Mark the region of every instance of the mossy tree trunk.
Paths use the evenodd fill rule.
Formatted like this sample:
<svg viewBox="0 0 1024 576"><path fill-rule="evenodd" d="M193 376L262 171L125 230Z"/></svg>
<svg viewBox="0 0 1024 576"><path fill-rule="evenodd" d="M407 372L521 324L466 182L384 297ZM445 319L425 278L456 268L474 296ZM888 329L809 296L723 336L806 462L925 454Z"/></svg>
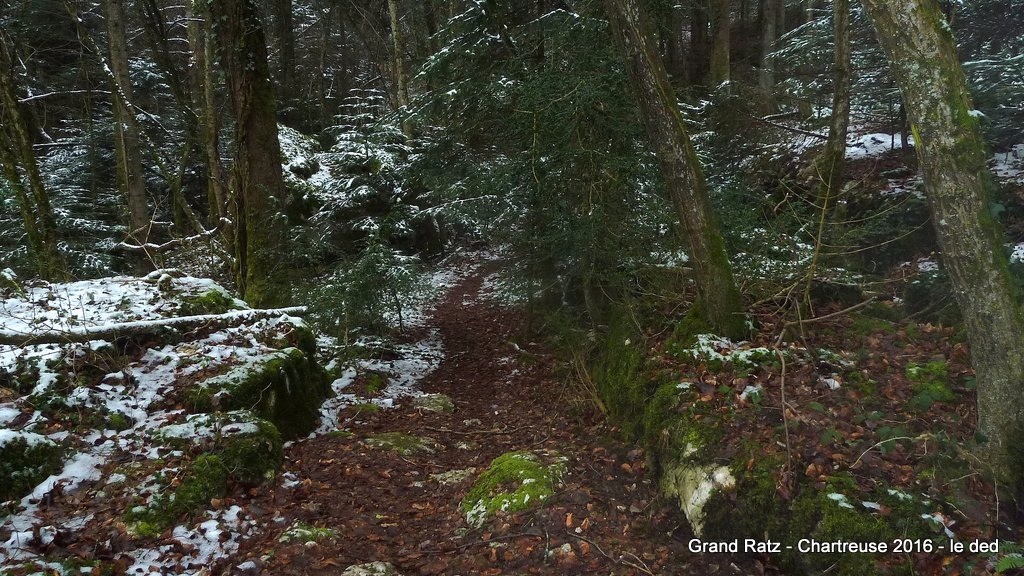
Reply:
<svg viewBox="0 0 1024 576"><path fill-rule="evenodd" d="M819 196L822 200L823 210L828 210L828 205L835 202L841 184L845 166L846 143L849 120L851 91L850 46L850 9L849 0L835 0L833 4L834 16L834 40L835 44L833 70L833 90L832 111L828 139L824 148L813 164L813 177L819 181Z"/></svg>
<svg viewBox="0 0 1024 576"><path fill-rule="evenodd" d="M227 178L220 158L219 123L217 116L213 62L212 44L209 40L212 34L209 12L205 0L187 0L186 7L189 21L187 30L190 52L190 76L192 103L195 110L206 164L206 181L208 212L208 223L212 226L222 225L221 220L227 216Z"/></svg>
<svg viewBox="0 0 1024 576"><path fill-rule="evenodd" d="M651 30L637 0L605 0L614 35L624 55L630 80L652 147L656 154L661 174L687 238L701 302L706 319L719 334L726 336L740 336L744 331L741 297L733 276L722 236L710 208L707 187L702 168L679 111L676 97L654 43Z"/></svg>
<svg viewBox="0 0 1024 576"><path fill-rule="evenodd" d="M0 163L3 169L3 175L15 194L23 220L29 246L37 261L38 271L41 277L53 280L62 280L68 277L67 266L58 248L55 218L50 202L50 195L42 180L34 153L29 121L19 102L15 79L13 42L5 30L0 29Z"/></svg>
<svg viewBox="0 0 1024 576"><path fill-rule="evenodd" d="M731 41L730 35L731 27L731 0L711 0L710 5L711 37L711 47L709 79L711 87L717 87L730 80L731 63L730 59Z"/></svg>
<svg viewBox="0 0 1024 576"><path fill-rule="evenodd" d="M275 95L269 72L266 43L257 5L251 0L212 0L211 12L220 50L220 60L226 74L235 122L234 159L232 178L233 217L235 233L236 276L240 290L248 302L255 307L279 306L289 300L283 256L284 236L284 218L279 209L282 204L283 184L280 144L278 138Z"/></svg>
<svg viewBox="0 0 1024 576"><path fill-rule="evenodd" d="M965 78L956 54L953 37L936 0L862 0L880 42L891 61L911 125L944 264L963 315L971 347L972 362L976 375L980 431L989 439L987 454L998 475L1019 492L1024 485L1020 467L1024 447L1020 436L1024 422L1024 317L1009 273L1007 257L1003 248L1004 236L989 210L990 195L994 185L986 163L987 157L974 115Z"/></svg>
<svg viewBox="0 0 1024 576"><path fill-rule="evenodd" d="M112 87L115 128L115 155L120 189L126 200L128 212L129 238L134 244L143 245L148 243L151 223L141 157L141 142L132 105L133 93L130 79L124 9L121 0L104 0L107 26L109 51L110 74ZM153 269L153 263L147 258L141 258L137 263L141 270Z"/></svg>

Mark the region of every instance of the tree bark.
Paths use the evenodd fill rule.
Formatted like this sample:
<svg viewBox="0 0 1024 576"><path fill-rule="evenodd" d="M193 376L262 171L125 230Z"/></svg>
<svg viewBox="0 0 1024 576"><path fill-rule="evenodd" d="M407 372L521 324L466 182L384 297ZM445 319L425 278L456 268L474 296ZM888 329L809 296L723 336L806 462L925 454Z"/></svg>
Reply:
<svg viewBox="0 0 1024 576"><path fill-rule="evenodd" d="M208 212L208 225L216 227L227 214L227 177L220 157L219 124L216 109L215 80L213 67L212 30L210 15L205 3L197 0L187 0L188 34L191 55L190 66L190 77L193 106L197 110L198 128L201 136L206 168L206 181Z"/></svg>
<svg viewBox="0 0 1024 576"><path fill-rule="evenodd" d="M972 364L976 373L979 429L989 439L985 452L999 477L1020 494L1024 481L1021 467L1024 450L1024 316L1009 273L1007 257L1003 249L1004 235L990 214L989 203L994 185L986 164L987 156L974 115L965 77L956 54L952 35L936 0L863 0L863 5L892 64L915 139L915 146L942 254L942 260L962 312L971 347Z"/></svg>
<svg viewBox="0 0 1024 576"><path fill-rule="evenodd" d="M284 224L280 209L283 190L280 144L278 138L274 89L270 78L265 38L254 0L217 0L211 4L211 12L220 50L220 59L226 75L235 123L234 136L235 155L232 173L233 213L237 283L246 300L254 306L275 306L289 301L286 270L283 260Z"/></svg>
<svg viewBox="0 0 1024 576"><path fill-rule="evenodd" d="M834 36L833 91L832 112L828 139L824 148L813 164L814 170L812 177L818 180L820 192L818 196L823 199L826 211L829 203L835 202L841 185L844 172L846 144L849 120L851 91L850 46L850 11L849 0L834 0Z"/></svg>
<svg viewBox="0 0 1024 576"><path fill-rule="evenodd" d="M646 18L636 0L605 0L613 31L625 58L630 80L651 144L658 160L660 172L682 225L688 243L700 299L701 311L716 332L724 336L739 337L745 332L740 293L734 280L722 236L710 208L707 188L701 165L683 122L675 95L662 62L658 56Z"/></svg>
<svg viewBox="0 0 1024 576"><path fill-rule="evenodd" d="M13 43L5 30L0 29L0 160L5 178L9 181L18 202L30 248L36 257L39 274L42 278L59 280L68 278L67 266L58 248L56 224L50 201L50 195L42 180L33 148L33 139L30 132L29 123L18 99L14 71L14 52ZM27 189L22 178L23 172L28 182Z"/></svg>
<svg viewBox="0 0 1024 576"><path fill-rule="evenodd" d="M107 23L110 67L112 82L115 128L115 154L120 188L126 199L128 211L129 237L137 244L148 244L151 222L141 158L141 144L134 117L135 113L132 107L133 95L128 63L127 40L124 9L121 0L104 0ZM142 270L153 268L153 263L143 258L137 263Z"/></svg>
<svg viewBox="0 0 1024 576"><path fill-rule="evenodd" d="M761 21L761 59L759 73L759 86L770 108L775 108L772 104L775 80L774 60L771 56L776 39L777 10L777 0L762 0Z"/></svg>
<svg viewBox="0 0 1024 576"><path fill-rule="evenodd" d="M274 0L276 34L279 45L279 52L277 76L278 98L281 108L285 113L285 121L290 123L297 114L293 109L295 81L295 41L292 0Z"/></svg>
<svg viewBox="0 0 1024 576"><path fill-rule="evenodd" d="M708 79L710 45L709 24L709 5L707 0L697 0L692 4L690 23L690 83L695 84L702 84Z"/></svg>
<svg viewBox="0 0 1024 576"><path fill-rule="evenodd" d="M729 81L731 68L730 57L731 44L730 33L731 23L730 16L731 0L711 0L710 4L711 8L712 52L711 50L709 78L711 87L717 87Z"/></svg>
<svg viewBox="0 0 1024 576"><path fill-rule="evenodd" d="M401 30L397 4L397 0L388 0L388 6L394 56L394 64L397 92L397 100L399 107L399 111L402 116L402 129L406 139L412 139L412 125L407 117L409 103L408 80L404 56L404 44Z"/></svg>

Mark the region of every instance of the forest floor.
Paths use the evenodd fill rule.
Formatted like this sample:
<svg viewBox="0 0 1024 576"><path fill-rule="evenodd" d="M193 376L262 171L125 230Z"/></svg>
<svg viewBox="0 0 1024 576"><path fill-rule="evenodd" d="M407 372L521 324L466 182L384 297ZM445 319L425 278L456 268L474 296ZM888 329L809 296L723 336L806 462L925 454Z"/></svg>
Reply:
<svg viewBox="0 0 1024 576"><path fill-rule="evenodd" d="M409 402L364 416L345 433L330 433L292 444L285 449L285 474L294 481L221 505L241 504L251 516L262 513L275 519L261 535L242 544L233 564L249 566L254 573L290 575L335 574L350 565L379 561L391 563L403 574L752 574L761 572L753 563L738 567L731 559L694 557L686 552L686 524L674 505L659 498L646 470L644 452L622 441L614 428L596 418L572 415L565 389L558 381L556 361L532 345L517 349L512 343L523 333L524 312L479 296L486 274L478 269L457 283L429 313L428 326L439 330L446 357L418 386L422 392L448 395L453 401L454 411L427 411ZM471 530L459 505L474 477L504 452L547 449L568 457L567 470L555 495L535 510L504 515ZM363 439L387 431L432 439L430 451L409 454L371 448ZM298 525L329 529L315 544L303 541L280 542L287 529ZM463 480L443 482L435 475L464 470Z"/></svg>

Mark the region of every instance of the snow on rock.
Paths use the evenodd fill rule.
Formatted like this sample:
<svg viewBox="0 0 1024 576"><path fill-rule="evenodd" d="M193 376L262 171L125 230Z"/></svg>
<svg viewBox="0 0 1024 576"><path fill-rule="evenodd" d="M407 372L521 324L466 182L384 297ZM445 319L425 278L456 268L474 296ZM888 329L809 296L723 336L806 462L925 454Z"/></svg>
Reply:
<svg viewBox="0 0 1024 576"><path fill-rule="evenodd" d="M0 407L0 446L20 437L30 444L58 443L72 454L59 469L11 505L11 513L0 521L0 565L46 566L43 552L48 529L89 533L93 524L117 522L130 496L160 488L148 473L172 474L188 455L159 441L158 429L165 434L194 437L207 431L201 417L188 418L181 398L188 383L200 383L296 345L310 351L312 337L300 318L273 315L263 318L241 317L223 327L212 325L196 331L157 332L128 347L100 340L20 346L0 345L0 386L5 386ZM56 284L37 282L0 293L0 333L27 338L40 332L62 332L134 322L152 323L185 316L229 314L249 307L210 279L188 277L172 270L160 270L142 277L115 277ZM169 538L134 541L127 551L110 551L131 556L130 574L193 574L226 557L256 527L235 509L196 512L203 519L200 525L177 525ZM245 421L223 425L220 434L245 434L253 431Z"/></svg>
<svg viewBox="0 0 1024 576"><path fill-rule="evenodd" d="M258 319L244 318L227 326L176 332L167 340L158 335L129 347L101 340L20 346L0 346L0 386L11 386L0 399L0 445L17 436L34 443L58 443L72 454L62 468L12 505L11 513L0 521L0 565L41 570L50 564L43 542L69 530L83 534L120 525L120 539L131 543L104 551L129 567L126 574L202 575L228 562L244 540L259 532L267 521L248 516L242 508L198 510L169 529L136 537L124 531L126 514L181 479L203 441L184 444L167 439L195 439L213 435L252 433L246 421L218 425L207 418L188 413L195 410L187 395L194 387L293 347L311 353L311 348L337 346L331 338L313 338L301 319L281 315ZM24 293L0 292L0 333L22 335L172 318L249 307L212 281L164 269L140 278L118 277L59 284L36 283L24 286ZM361 401L347 389L360 373L372 372L386 377L386 386L373 401L386 408L402 398L422 396L417 386L445 357L439 332L426 328L430 298L409 315L415 342L387 345L387 354L340 365L336 360L327 367L337 375L330 387L334 394L320 408L317 435L344 427L338 414L345 406ZM482 259L467 258L465 264L448 265L429 279L436 298L478 269ZM291 487L302 479L286 473L280 483ZM95 545L113 546L111 539ZM382 343L364 342L372 348Z"/></svg>

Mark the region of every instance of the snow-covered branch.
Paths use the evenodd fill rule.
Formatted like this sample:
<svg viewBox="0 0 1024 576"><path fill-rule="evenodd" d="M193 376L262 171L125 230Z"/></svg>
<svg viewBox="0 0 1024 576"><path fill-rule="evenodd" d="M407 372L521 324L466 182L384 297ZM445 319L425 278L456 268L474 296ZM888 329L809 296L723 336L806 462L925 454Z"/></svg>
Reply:
<svg viewBox="0 0 1024 576"><path fill-rule="evenodd" d="M111 340L124 337L134 337L159 334L168 329L187 327L213 327L218 328L235 325L251 320L291 315L302 315L307 311L305 306L274 309L254 309L229 311L225 313L174 317L87 326L76 326L68 329L26 333L0 330L0 345L22 346L35 344L81 342L96 340Z"/></svg>

